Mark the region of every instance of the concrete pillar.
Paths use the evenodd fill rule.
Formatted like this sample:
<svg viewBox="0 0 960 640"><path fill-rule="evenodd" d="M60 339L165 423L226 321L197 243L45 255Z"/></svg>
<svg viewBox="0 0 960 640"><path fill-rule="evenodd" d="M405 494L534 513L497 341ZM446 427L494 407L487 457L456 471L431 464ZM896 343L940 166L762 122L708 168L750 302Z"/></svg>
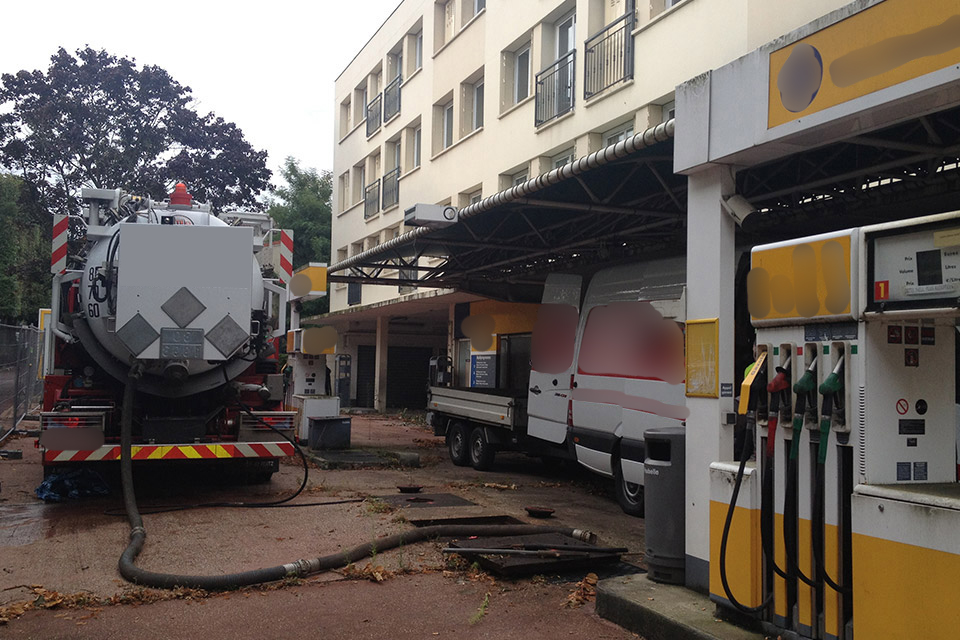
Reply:
<svg viewBox="0 0 960 640"><path fill-rule="evenodd" d="M375 388L374 407L379 412L385 412L387 408L387 376L389 329L390 316L378 316L376 326L376 352L375 375Z"/></svg>
<svg viewBox="0 0 960 640"><path fill-rule="evenodd" d="M663 121L662 114L662 109L661 105L647 104L636 111L634 121L634 132L639 133L658 125Z"/></svg>
<svg viewBox="0 0 960 640"><path fill-rule="evenodd" d="M719 318L718 372L720 385L734 383L734 344L735 222L721 209L721 198L734 192L732 172L725 166L714 166L688 177L687 297L687 320ZM686 402L690 412L686 429L686 576L688 587L705 591L709 585L710 535L710 486L709 467L712 462L733 459L733 425L725 425L727 413L733 410L733 397L707 398L689 397Z"/></svg>

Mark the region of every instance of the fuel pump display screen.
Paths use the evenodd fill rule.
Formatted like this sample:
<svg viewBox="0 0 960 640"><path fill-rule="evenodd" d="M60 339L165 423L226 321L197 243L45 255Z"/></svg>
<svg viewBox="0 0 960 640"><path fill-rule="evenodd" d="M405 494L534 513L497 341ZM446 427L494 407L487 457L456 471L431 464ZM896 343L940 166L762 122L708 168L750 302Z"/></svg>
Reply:
<svg viewBox="0 0 960 640"><path fill-rule="evenodd" d="M941 260L941 252L938 248L934 250L916 252L917 268L917 280L919 286L936 285L943 284L943 276Z"/></svg>
<svg viewBox="0 0 960 640"><path fill-rule="evenodd" d="M867 311L956 307L960 296L960 220L952 220L919 226L906 225L869 234L866 239L868 278Z"/></svg>

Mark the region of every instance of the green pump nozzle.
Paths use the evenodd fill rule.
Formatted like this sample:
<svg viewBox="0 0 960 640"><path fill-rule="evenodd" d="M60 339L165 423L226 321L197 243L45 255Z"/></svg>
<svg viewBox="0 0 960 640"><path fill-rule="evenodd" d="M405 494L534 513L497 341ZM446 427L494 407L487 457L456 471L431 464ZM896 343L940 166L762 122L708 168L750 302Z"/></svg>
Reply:
<svg viewBox="0 0 960 640"><path fill-rule="evenodd" d="M818 464L825 464L827 453L827 445L830 430L834 396L845 388L842 372L845 356L841 356L832 372L819 387L819 393L824 397L820 425L820 440L818 452Z"/></svg>
<svg viewBox="0 0 960 640"><path fill-rule="evenodd" d="M820 356L816 356L798 381L793 386L793 390L797 395L797 404L793 419L793 436L790 455L791 459L797 459L799 450L800 436L802 431L807 398L809 394L816 389L816 382L814 374L819 357Z"/></svg>

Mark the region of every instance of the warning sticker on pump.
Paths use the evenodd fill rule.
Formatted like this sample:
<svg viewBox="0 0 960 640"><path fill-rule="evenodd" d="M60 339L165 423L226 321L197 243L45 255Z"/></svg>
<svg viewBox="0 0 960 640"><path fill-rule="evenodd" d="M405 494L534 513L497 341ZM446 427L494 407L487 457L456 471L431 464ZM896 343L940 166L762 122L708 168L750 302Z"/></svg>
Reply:
<svg viewBox="0 0 960 640"><path fill-rule="evenodd" d="M902 398L897 401L896 406L897 412L901 415L905 415L909 409L909 402L905 399Z"/></svg>
<svg viewBox="0 0 960 640"><path fill-rule="evenodd" d="M897 462L897 473L896 475L897 481L911 481L911 462Z"/></svg>
<svg viewBox="0 0 960 640"><path fill-rule="evenodd" d="M904 366L911 367L919 367L919 349L913 348L908 348L904 350Z"/></svg>
<svg viewBox="0 0 960 640"><path fill-rule="evenodd" d="M925 435L925 419L899 419L899 435ZM899 402L898 404L898 412L899 410Z"/></svg>
<svg viewBox="0 0 960 640"><path fill-rule="evenodd" d="M913 462L913 480L918 481L926 481L928 477L927 468L927 464L926 460L921 462Z"/></svg>

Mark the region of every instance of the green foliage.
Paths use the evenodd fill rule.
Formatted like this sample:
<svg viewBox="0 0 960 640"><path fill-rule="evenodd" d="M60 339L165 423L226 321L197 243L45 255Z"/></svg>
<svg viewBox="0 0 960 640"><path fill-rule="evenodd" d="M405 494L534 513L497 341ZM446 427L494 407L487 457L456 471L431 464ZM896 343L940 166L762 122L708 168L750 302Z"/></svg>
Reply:
<svg viewBox="0 0 960 640"><path fill-rule="evenodd" d="M21 321L31 323L36 322L38 308L48 306L50 293L49 258L51 226L51 218L43 212L35 200L34 193L26 183L12 175L0 174L0 321L14 323Z"/></svg>
<svg viewBox="0 0 960 640"><path fill-rule="evenodd" d="M287 185L272 191L268 212L278 228L294 230L293 269L311 262L330 262L330 243L332 180L330 171L318 171L312 168L302 169L296 159L287 156L280 174ZM329 304L327 297L304 304L303 313L304 317L327 312Z"/></svg>
<svg viewBox="0 0 960 640"><path fill-rule="evenodd" d="M193 110L191 88L182 86L160 67L147 65L138 68L134 60L87 47L72 54L61 48L52 57L47 72L26 70L0 76L0 163L21 175L36 190L38 200L47 211L78 214L80 187L120 188L135 193L161 199L178 179L186 182L195 199L211 203L216 212L228 206L258 208L257 194L268 187L271 173L266 166L266 152L254 150L236 126L212 114L200 115Z"/></svg>

